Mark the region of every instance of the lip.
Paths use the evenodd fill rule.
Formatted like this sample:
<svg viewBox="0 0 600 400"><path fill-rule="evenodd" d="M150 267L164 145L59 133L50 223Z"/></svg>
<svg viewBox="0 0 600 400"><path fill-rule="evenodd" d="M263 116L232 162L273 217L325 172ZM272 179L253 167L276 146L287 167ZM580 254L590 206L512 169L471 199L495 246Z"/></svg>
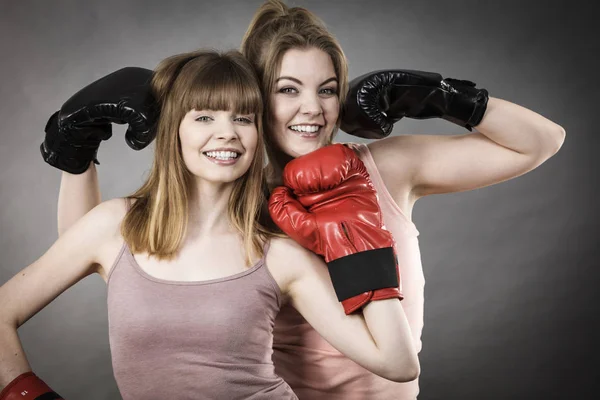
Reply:
<svg viewBox="0 0 600 400"><path fill-rule="evenodd" d="M322 127L325 125L321 123L291 123L293 124L289 124L288 127L289 129L292 126L302 125L307 126L317 126Z"/></svg>
<svg viewBox="0 0 600 400"><path fill-rule="evenodd" d="M211 162L218 165L227 166L233 165L238 162L240 158L239 157L234 159L226 160L221 160L205 156L207 160L208 159Z"/></svg>
<svg viewBox="0 0 600 400"><path fill-rule="evenodd" d="M228 166L236 164L240 160L243 153L241 150L234 148L225 147L221 148L217 148L204 151L201 152L204 157L211 162L218 165L224 166ZM238 157L233 159L225 160L221 160L207 156L208 151L209 153L214 151L227 151L237 153Z"/></svg>
<svg viewBox="0 0 600 400"><path fill-rule="evenodd" d="M244 152L240 150L235 148L222 147L224 148L218 148L201 151L204 153L215 151L228 151L237 153L240 155L244 154L242 153Z"/></svg>
<svg viewBox="0 0 600 400"><path fill-rule="evenodd" d="M320 136L323 129L323 125L313 124L293 124L289 126L286 129L296 136L301 137L301 138L310 140L311 139L316 139ZM294 125L302 125L313 126L317 126L319 127L316 132L307 132L295 131L289 127Z"/></svg>

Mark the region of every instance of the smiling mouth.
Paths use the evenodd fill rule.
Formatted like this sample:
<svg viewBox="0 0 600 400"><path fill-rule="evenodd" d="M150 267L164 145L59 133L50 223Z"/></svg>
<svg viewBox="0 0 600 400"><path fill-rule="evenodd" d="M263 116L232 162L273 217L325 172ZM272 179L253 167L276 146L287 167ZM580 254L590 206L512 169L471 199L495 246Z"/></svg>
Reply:
<svg viewBox="0 0 600 400"><path fill-rule="evenodd" d="M293 132L293 133L302 137L313 138L317 137L321 133L322 127L321 125L292 125L287 128Z"/></svg>
<svg viewBox="0 0 600 400"><path fill-rule="evenodd" d="M208 152L203 152L202 154L211 159L226 161L234 160L240 157L241 154L237 152L233 151L206 151Z"/></svg>

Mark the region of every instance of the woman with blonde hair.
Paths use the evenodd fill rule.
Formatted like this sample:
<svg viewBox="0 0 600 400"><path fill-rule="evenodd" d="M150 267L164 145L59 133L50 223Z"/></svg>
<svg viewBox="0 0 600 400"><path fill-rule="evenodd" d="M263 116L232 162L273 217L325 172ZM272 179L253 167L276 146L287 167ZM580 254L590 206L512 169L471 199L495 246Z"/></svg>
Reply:
<svg viewBox="0 0 600 400"><path fill-rule="evenodd" d="M284 167L293 159L321 148L331 142L339 126L347 133L377 140L367 144L349 144L364 163L377 191L385 225L394 235L402 284L403 307L410 324L415 349L420 352L424 302L424 279L417 236L418 232L410 217L416 200L428 195L464 191L490 185L514 178L534 169L558 151L566 135L562 127L534 112L504 100L493 98L470 82L442 78L438 74L416 71L378 71L348 82L347 63L340 45L318 17L302 7L289 8L280 0L268 0L257 10L243 40L242 51L258 72L265 98L265 132L269 155L268 181L271 187L281 184ZM275 324L274 359L276 370L292 387L301 399L317 400L322 399L415 399L419 392L418 380L406 383L393 382L372 374L332 348L292 307L288 306L279 314ZM390 133L392 124L402 118L443 118L475 132L459 135L406 135L382 138Z"/></svg>
<svg viewBox="0 0 600 400"><path fill-rule="evenodd" d="M131 196L102 202L68 228L44 255L0 287L0 370L1 400L36 400L62 398L32 372L16 332L18 328L68 288L90 274L98 274L107 282L109 335L114 374L123 399L249 399L297 399L288 384L276 374L271 358L274 319L285 301L290 301L333 346L374 373L399 382L415 378L419 368L405 315L397 298L367 304L360 314L346 316L337 301L323 261L288 238L273 234L264 216L264 191L262 127L263 100L255 71L239 52L200 51L172 56L161 62L154 73L138 68L126 68L109 75L78 92L51 120L62 134L75 135L98 126L130 114L130 124L141 130L129 137L134 144L148 140L149 113L130 108L137 103L156 110L159 116L151 135L157 137L153 167L145 184ZM49 161L71 170L79 168L79 156L96 157L88 135L88 147L80 146L61 152L61 143L48 141L43 145ZM92 97L129 90L119 103L91 102ZM152 76L152 96L135 100L135 93ZM374 190L361 193L363 201L377 202ZM96 118L101 112L106 119Z"/></svg>

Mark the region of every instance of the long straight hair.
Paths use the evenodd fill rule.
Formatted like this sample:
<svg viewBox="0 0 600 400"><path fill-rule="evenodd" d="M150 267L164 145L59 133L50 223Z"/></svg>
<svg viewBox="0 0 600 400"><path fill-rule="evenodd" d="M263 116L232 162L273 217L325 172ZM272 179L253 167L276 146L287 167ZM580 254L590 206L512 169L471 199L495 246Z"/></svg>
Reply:
<svg viewBox="0 0 600 400"><path fill-rule="evenodd" d="M222 110L242 114L254 113L258 132L257 150L248 171L235 181L228 205L228 217L233 225L242 234L247 266L256 257L263 257L263 245L271 233L261 222L265 220L265 194L263 124L262 126L263 103L259 83L253 68L238 51L224 53L208 50L202 50L173 56L162 61L155 70L152 81L152 89L160 112L156 128L156 140L153 164L147 180L129 199L135 200L124 219L120 231L133 252L145 252L160 259L172 259L180 248L186 235L189 213L189 203L193 178L182 157L179 130L180 122L190 110Z"/></svg>

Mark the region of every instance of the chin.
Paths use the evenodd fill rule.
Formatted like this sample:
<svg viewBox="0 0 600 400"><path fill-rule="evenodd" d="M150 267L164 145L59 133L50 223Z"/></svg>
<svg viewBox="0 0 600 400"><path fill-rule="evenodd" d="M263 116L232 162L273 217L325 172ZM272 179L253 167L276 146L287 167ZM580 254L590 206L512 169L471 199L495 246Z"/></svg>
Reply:
<svg viewBox="0 0 600 400"><path fill-rule="evenodd" d="M327 145L328 144L320 141L307 142L301 143L290 143L284 148L284 152L290 156L296 158L310 153L318 149Z"/></svg>
<svg viewBox="0 0 600 400"><path fill-rule="evenodd" d="M226 170L221 167L211 168L212 166L201 165L189 170L196 179L217 184L230 184L234 182L244 175L248 170L249 168L242 167L244 168Z"/></svg>
<svg viewBox="0 0 600 400"><path fill-rule="evenodd" d="M209 180L215 183L222 184L231 184L233 183L243 176L245 174L217 174L209 178Z"/></svg>

